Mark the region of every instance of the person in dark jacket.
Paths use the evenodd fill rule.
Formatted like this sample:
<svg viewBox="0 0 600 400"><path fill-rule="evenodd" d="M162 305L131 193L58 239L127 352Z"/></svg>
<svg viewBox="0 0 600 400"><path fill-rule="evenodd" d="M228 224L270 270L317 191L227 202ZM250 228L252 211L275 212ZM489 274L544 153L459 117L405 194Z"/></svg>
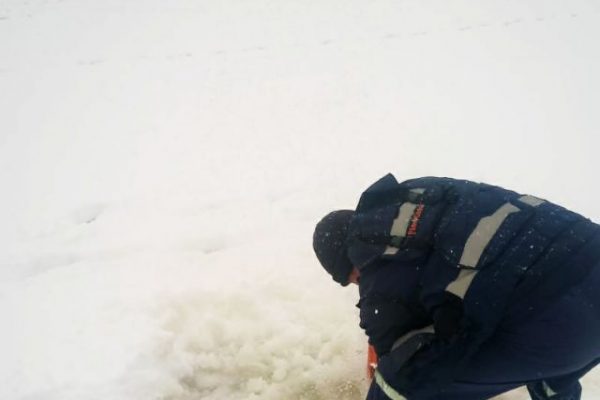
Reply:
<svg viewBox="0 0 600 400"><path fill-rule="evenodd" d="M525 384L533 400L578 400L581 394L579 379L600 362L600 227L586 218L548 201L486 184L448 178L425 177L399 183L388 173L363 193L355 210L338 210L327 215L317 224L313 238L313 246L318 259L334 280L344 286L357 282L359 289L360 325L380 358L367 399L452 400L471 400L486 399Z"/></svg>

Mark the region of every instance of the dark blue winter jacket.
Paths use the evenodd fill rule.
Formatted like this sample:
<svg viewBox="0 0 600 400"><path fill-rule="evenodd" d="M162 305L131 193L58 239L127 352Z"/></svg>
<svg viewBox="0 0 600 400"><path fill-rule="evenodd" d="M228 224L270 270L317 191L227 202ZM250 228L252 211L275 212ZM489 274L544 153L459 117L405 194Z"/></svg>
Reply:
<svg viewBox="0 0 600 400"><path fill-rule="evenodd" d="M388 174L362 193L348 236L348 256L361 272L359 288L361 325L380 356L377 378L381 384L410 399L443 393L444 387L452 381L508 314L514 320L529 318L586 276L600 260L600 227L579 215L547 201L494 186L449 178L426 177L399 183Z"/></svg>

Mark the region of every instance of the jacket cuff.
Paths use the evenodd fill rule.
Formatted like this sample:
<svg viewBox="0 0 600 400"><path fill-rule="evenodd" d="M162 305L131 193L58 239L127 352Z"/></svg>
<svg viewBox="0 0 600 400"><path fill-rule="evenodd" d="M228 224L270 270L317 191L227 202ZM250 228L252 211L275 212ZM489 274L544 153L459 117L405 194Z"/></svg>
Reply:
<svg viewBox="0 0 600 400"><path fill-rule="evenodd" d="M407 398L402 395L395 390L392 386L387 383L381 374L377 369L374 377L375 382L386 396L393 400L407 400Z"/></svg>

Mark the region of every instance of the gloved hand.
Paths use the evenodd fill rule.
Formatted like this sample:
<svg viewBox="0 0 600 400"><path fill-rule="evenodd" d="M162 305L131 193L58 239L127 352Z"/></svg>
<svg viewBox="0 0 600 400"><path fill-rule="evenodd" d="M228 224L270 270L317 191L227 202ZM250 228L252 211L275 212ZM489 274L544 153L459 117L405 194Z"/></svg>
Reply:
<svg viewBox="0 0 600 400"><path fill-rule="evenodd" d="M462 325L463 309L462 300L454 294L449 293L445 293L444 300L440 305L433 310L433 317L435 333L438 338L442 340L449 340L461 330Z"/></svg>

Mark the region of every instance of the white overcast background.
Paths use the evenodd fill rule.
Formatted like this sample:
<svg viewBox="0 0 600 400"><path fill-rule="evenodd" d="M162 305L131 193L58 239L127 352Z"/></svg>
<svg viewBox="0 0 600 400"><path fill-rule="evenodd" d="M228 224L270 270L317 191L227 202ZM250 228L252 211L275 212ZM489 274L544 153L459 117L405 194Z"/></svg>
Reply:
<svg viewBox="0 0 600 400"><path fill-rule="evenodd" d="M0 399L15 400L303 400L360 400L366 392L365 363L366 340L358 325L356 288L340 288L322 271L311 251L313 225L330 209L353 208L363 188L390 171L400 180L427 175L459 177L497 184L553 200L600 222L600 134L600 2L580 0L269 0L0 0ZM600 398L600 372L592 372L584 381L584 400ZM528 398L522 390L501 397L512 400Z"/></svg>

